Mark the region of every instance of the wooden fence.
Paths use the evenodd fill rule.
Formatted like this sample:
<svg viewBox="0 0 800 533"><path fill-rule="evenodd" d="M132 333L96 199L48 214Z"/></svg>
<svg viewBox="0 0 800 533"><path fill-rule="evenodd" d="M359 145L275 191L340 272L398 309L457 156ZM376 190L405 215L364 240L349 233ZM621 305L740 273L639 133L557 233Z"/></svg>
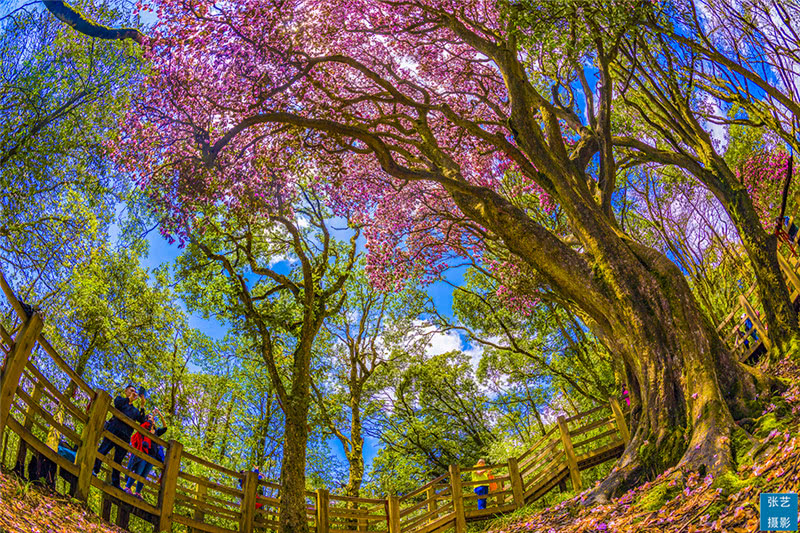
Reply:
<svg viewBox="0 0 800 533"><path fill-rule="evenodd" d="M772 347L768 332L768 325L763 322L763 307L758 297L757 286L754 282L737 299L733 309L716 328L717 332L732 351L739 361L755 360L763 353L769 351ZM779 240L778 251L778 260L781 271L790 293L791 300L796 309L800 309L800 249L800 231L798 230L789 243L782 244ZM790 217L787 228L791 228L795 221L794 217Z"/></svg>
<svg viewBox="0 0 800 533"><path fill-rule="evenodd" d="M104 429L105 421L113 415L136 430L139 426L116 410L107 391L93 389L67 364L42 334L43 320L37 312L29 317L0 273L0 284L17 317L9 331L0 324L0 348L4 361L0 382L0 434L3 438L2 466L6 466L8 449L16 442L16 454L8 454L14 469L22 475L31 461L57 467L63 490L81 502L100 497L101 515L110 522L116 506L115 523L127 529L132 514L152 524L155 531L172 531L175 523L192 532L216 533L277 531L281 507L279 485L259 480L254 472L240 473L194 455L175 440L165 441L150 434L152 441L167 450L163 462L142 453ZM581 489L580 471L619 456L630 438L625 416L616 399L569 418L559 417L557 425L521 456L500 464L489 465L498 488L486 495L486 509L479 509L475 486L486 483L472 481L471 474L477 469L451 466L448 473L403 496L385 499L353 498L330 494L324 489L306 493L309 529L318 533L384 532L391 533L426 533L451 528L463 533L467 521L478 520L515 510L569 480L576 490ZM110 439L128 452L152 464L155 474L144 479L112 459L113 454L99 456L98 447L103 438ZM112 467L144 484L141 500L108 483ZM61 440L77 449L74 460L58 453ZM96 458L102 461L101 473L95 477L92 472Z"/></svg>

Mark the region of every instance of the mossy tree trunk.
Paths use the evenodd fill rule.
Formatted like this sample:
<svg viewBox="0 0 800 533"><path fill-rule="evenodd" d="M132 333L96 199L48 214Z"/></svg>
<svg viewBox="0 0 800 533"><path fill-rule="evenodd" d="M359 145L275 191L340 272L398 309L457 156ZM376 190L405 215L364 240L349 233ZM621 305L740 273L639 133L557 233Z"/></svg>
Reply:
<svg viewBox="0 0 800 533"><path fill-rule="evenodd" d="M565 188L563 194L570 196L569 217L586 251L580 260L562 243L539 230L522 211L491 190L459 184L450 189L454 199L465 214L495 232L512 252L547 276L552 290L571 303L597 335L624 364L630 386L634 433L615 472L604 481L596 492L601 499L618 493L679 462L690 468L716 473L723 472L732 466L731 436L735 419L749 414L747 404L769 383L759 373L735 361L700 308L681 271L663 253L633 241L618 229L615 223L578 189Z"/></svg>

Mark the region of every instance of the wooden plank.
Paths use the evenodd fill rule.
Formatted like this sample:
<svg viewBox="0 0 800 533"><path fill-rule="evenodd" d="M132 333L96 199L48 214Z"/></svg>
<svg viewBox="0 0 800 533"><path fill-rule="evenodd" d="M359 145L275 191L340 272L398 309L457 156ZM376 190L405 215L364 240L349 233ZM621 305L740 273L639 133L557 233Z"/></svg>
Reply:
<svg viewBox="0 0 800 533"><path fill-rule="evenodd" d="M103 463L102 464L106 466L111 470L116 470L128 477L132 477L135 481L142 482L144 488L152 489L152 493L157 493L160 487L159 485L133 472L126 466L118 463L108 456L103 458L97 453L96 458L102 458Z"/></svg>
<svg viewBox="0 0 800 533"><path fill-rule="evenodd" d="M430 507L431 501L432 500L426 499L415 504L410 507L403 508L400 512L400 517L402 518L426 506ZM435 505L435 496L433 502Z"/></svg>
<svg viewBox="0 0 800 533"><path fill-rule="evenodd" d="M206 505L205 499L207 492L207 488L204 484L196 483L196 499L201 505L195 507L195 511L193 517L194 520L201 523L204 522L204 511L202 507L204 505Z"/></svg>
<svg viewBox="0 0 800 533"><path fill-rule="evenodd" d="M540 460L541 458L546 456L548 452L552 450L553 446L560 442L560 436L554 436L545 446L538 450L537 454L529 457L524 461L519 461L520 468L524 471L532 464Z"/></svg>
<svg viewBox="0 0 800 533"><path fill-rule="evenodd" d="M47 422L54 428L62 434L66 436L72 443L80 443L80 437L75 430L64 425L55 419L55 417L48 412L21 388L17 389L17 396L26 404L27 408L31 409L39 416Z"/></svg>
<svg viewBox="0 0 800 533"><path fill-rule="evenodd" d="M179 471L179 477L190 482L204 484L209 489L230 494L238 498L243 498L243 492L241 489L237 489L224 485L218 483L209 479L199 477L184 471ZM235 477L238 479L241 474L237 473ZM190 455L187 451L184 455Z"/></svg>
<svg viewBox="0 0 800 533"><path fill-rule="evenodd" d="M13 343L13 340L11 336L4 327L0 323L0 340L4 346L3 351L9 352L11 347ZM8 350L4 349L8 346Z"/></svg>
<svg viewBox="0 0 800 533"><path fill-rule="evenodd" d="M256 493L258 481L256 472L249 471L244 474L243 491L243 497L241 501L240 514L239 531L246 533L253 533L253 524L255 511Z"/></svg>
<svg viewBox="0 0 800 533"><path fill-rule="evenodd" d="M583 412L580 412L568 418L564 418L566 423L570 423L583 418L601 410L605 408L605 405L602 404Z"/></svg>
<svg viewBox="0 0 800 533"><path fill-rule="evenodd" d="M187 495L180 493L176 493L176 502L193 508L195 512L193 514L198 521L202 521L209 515L219 518L230 520L237 523L240 521L241 514L240 505L237 505L236 510L234 510L216 505L207 501L201 501ZM198 512L202 514L202 518L198 518Z"/></svg>
<svg viewBox="0 0 800 533"><path fill-rule="evenodd" d="M373 520L381 519L385 520L385 515L381 514L374 514L369 511L371 510L363 509L353 509L329 507L328 512L328 516L331 518Z"/></svg>
<svg viewBox="0 0 800 533"><path fill-rule="evenodd" d="M565 480L569 477L569 471L565 466L561 465L561 469L553 473L553 476L541 483L531 486L526 492L526 502L535 501L560 484L565 484Z"/></svg>
<svg viewBox="0 0 800 533"><path fill-rule="evenodd" d="M460 469L458 465L450 465L449 470L453 505L455 516L455 521L454 525L455 533L465 533L466 529L466 519L464 511L462 485Z"/></svg>
<svg viewBox="0 0 800 533"><path fill-rule="evenodd" d="M540 447L546 445L549 440L550 435L557 429L557 426L550 430L547 434L543 436L531 446L524 452L520 456L517 462L521 463L525 461L525 459Z"/></svg>
<svg viewBox="0 0 800 533"><path fill-rule="evenodd" d="M446 478L448 474L446 473L439 476L431 481L420 487L402 496L399 500L402 502L415 496L427 490L431 486L442 481Z"/></svg>
<svg viewBox="0 0 800 533"><path fill-rule="evenodd" d="M560 456L562 452L557 445L561 444L561 438L554 440L548 447L540 457L537 457L535 463L531 463L522 468L522 476L524 478L550 462L555 457Z"/></svg>
<svg viewBox="0 0 800 533"><path fill-rule="evenodd" d="M606 431L583 440L572 444L574 449L583 447L588 445L598 440L618 433L618 428L614 427Z"/></svg>
<svg viewBox="0 0 800 533"><path fill-rule="evenodd" d="M149 432L143 428L142 428L140 423L132 419L117 409L112 405L109 410L112 416L116 418L134 431L142 434L147 433L148 438L154 443L158 444L164 448L168 447L168 442L156 436L153 432Z"/></svg>
<svg viewBox="0 0 800 533"><path fill-rule="evenodd" d="M2 272L0 272L0 287L4 293L8 302L12 305L12 307L20 318L25 319L27 318L26 314L20 302L13 292L10 286L7 282Z"/></svg>
<svg viewBox="0 0 800 533"><path fill-rule="evenodd" d="M451 513L440 518L418 529L415 533L432 533L448 526L452 522L455 526L456 518L456 512L451 512Z"/></svg>
<svg viewBox="0 0 800 533"><path fill-rule="evenodd" d="M800 292L800 279L797 274L794 270L789 264L782 254L777 254L779 266L782 271L787 278L790 283L790 286L799 292Z"/></svg>
<svg viewBox="0 0 800 533"><path fill-rule="evenodd" d="M37 338L43 326L42 318L38 313L34 313L24 324L22 329L16 336L13 347L6 360L5 365L0 376L0 435L2 435L10 412L10 406L18 387L23 370L27 364Z"/></svg>
<svg viewBox="0 0 800 533"><path fill-rule="evenodd" d="M25 461L27 454L27 447L25 441L20 439L15 462L15 469L21 477L24 477L25 469ZM34 415L34 409L29 405L24 415L23 426L24 428L30 431L34 422L33 413ZM35 383L32 398L33 403L38 403L42 390L40 383ZM4 461L0 463L1 465Z"/></svg>
<svg viewBox="0 0 800 533"><path fill-rule="evenodd" d="M213 525L212 525L197 521L179 514L173 514L173 521L177 523L194 529L195 530L210 533L236 533L236 529L228 529Z"/></svg>
<svg viewBox="0 0 800 533"><path fill-rule="evenodd" d="M227 468L192 454L189 452L183 452L183 460L194 462L220 472L230 477L238 479L241 475L240 472Z"/></svg>
<svg viewBox="0 0 800 533"><path fill-rule="evenodd" d="M568 430L566 420L563 416L559 416L557 420L560 428L562 441L566 455L566 460L570 473L571 480L573 485L573 491L577 492L581 490L582 486L580 475L577 465L577 461Z"/></svg>
<svg viewBox="0 0 800 533"><path fill-rule="evenodd" d="M89 396L90 400L94 398L95 390L81 378L63 359L44 336L41 333L38 337L39 344L42 348L50 357L59 368L64 372Z"/></svg>
<svg viewBox="0 0 800 533"><path fill-rule="evenodd" d="M104 430L101 437L108 439L118 446L124 449L128 453L137 457L142 460L143 460L160 469L163 469L165 465L159 460L150 456L142 451L135 448L128 442L126 442L112 433L106 430Z"/></svg>
<svg viewBox="0 0 800 533"><path fill-rule="evenodd" d="M386 501L383 499L374 498L354 497L342 495L329 495L330 500L332 501L351 502L355 503L374 504L378 504L383 505ZM279 484L274 486L279 489L280 488ZM310 493L316 498L316 493Z"/></svg>
<svg viewBox="0 0 800 533"><path fill-rule="evenodd" d="M761 321L747 300L743 295L739 295L739 300L746 313L761 337L760 339L763 343L768 352L771 350L771 343L767 335L766 329Z"/></svg>
<svg viewBox="0 0 800 533"><path fill-rule="evenodd" d="M590 431L609 424L613 422L614 420L613 416L611 417L599 419L586 425L574 430L570 431L570 436L574 438Z"/></svg>
<svg viewBox="0 0 800 533"><path fill-rule="evenodd" d="M183 445L179 442L174 440L170 440L166 452L165 466L162 474L161 489L159 493L158 506L160 510L159 523L157 529L159 531L171 531L178 474L180 467Z"/></svg>
<svg viewBox="0 0 800 533"><path fill-rule="evenodd" d="M26 370L30 372L37 382L43 385L46 389L50 397L56 402L66 406L67 410L71 412L73 416L81 422L85 423L88 419L88 414L78 407L68 398L62 393L40 372L36 366L29 362Z"/></svg>
<svg viewBox="0 0 800 533"><path fill-rule="evenodd" d="M7 424L8 428L15 433L37 452L43 455L49 460L53 462L59 467L73 475L78 475L78 470L76 465L70 462L48 446L20 424L14 417L8 419Z"/></svg>
<svg viewBox="0 0 800 533"><path fill-rule="evenodd" d="M436 491L434 486L430 485L426 489L426 493L428 504L428 511L432 512L437 510L437 496Z"/></svg>
<svg viewBox="0 0 800 533"><path fill-rule="evenodd" d="M515 504L507 504L507 505L487 507L486 509L472 509L466 512L466 518L471 521L478 519L486 519L493 516L507 513L516 510L517 508Z"/></svg>
<svg viewBox="0 0 800 533"><path fill-rule="evenodd" d="M432 512L428 512L412 518L401 524L401 528L403 531L414 530L421 524L428 522L433 522L437 520L442 512L447 512L446 510L451 506L445 505Z"/></svg>

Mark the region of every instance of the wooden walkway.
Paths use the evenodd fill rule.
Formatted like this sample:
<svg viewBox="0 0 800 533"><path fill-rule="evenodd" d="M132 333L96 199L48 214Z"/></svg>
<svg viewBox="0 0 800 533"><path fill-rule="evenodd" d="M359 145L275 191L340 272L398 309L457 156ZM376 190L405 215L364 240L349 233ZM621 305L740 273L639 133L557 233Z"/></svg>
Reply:
<svg viewBox="0 0 800 533"><path fill-rule="evenodd" d="M150 437L167 451L164 462L151 458L105 431L104 422L114 414L134 428L138 426L115 409L107 392L93 389L64 361L42 333L43 321L39 314L28 316L0 273L0 285L17 318L12 325L0 326L0 352L4 358L0 382L0 435L2 439L2 466L13 468L22 476L31 465L53 469L52 486L80 501L100 502L100 514L127 529L133 515L153 525L153 531L173 531L173 524L190 533L277 532L281 505L279 484L258 480L254 472L242 474L194 455L176 441ZM619 457L630 437L624 412L616 399L571 417L559 417L553 428L521 456L490 466L498 488L487 496L487 509L479 509L471 474L476 469L451 466L448 473L405 495L382 498L350 498L331 494L323 489L307 493L308 528L319 533L352 533L364 531L395 533L428 533L451 528L463 533L467 521L480 520L512 511L569 482L575 490L582 489L580 471ZM155 474L145 479L129 472L127 467L97 454L99 442L105 436L153 465ZM138 499L108 484L112 467L144 483L143 499ZM58 442L62 439L77 449L75 461L58 454ZM96 457L104 462L99 477L91 474Z"/></svg>
<svg viewBox="0 0 800 533"><path fill-rule="evenodd" d="M754 281L737 299L733 309L716 328L718 333L733 352L739 361L755 362L772 348L768 332L768 325L763 322L763 307L757 296L757 286ZM790 297L796 310L800 310L800 254L800 231L799 230L789 244L779 240L778 251L778 259L780 268L790 293ZM788 227L797 222L794 217L790 217Z"/></svg>

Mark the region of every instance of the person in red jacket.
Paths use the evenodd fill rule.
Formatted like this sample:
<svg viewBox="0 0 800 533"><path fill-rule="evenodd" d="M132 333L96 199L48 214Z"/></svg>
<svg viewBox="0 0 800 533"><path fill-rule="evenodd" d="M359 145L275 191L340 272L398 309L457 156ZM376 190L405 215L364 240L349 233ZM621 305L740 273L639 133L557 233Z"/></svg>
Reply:
<svg viewBox="0 0 800 533"><path fill-rule="evenodd" d="M153 419L152 415L148 415L146 420L141 424L141 428L146 431L136 431L131 438L131 446L146 455L150 454L152 442L148 435L153 430ZM150 463L136 455L132 455L128 464L128 468L131 472L144 478L149 472L148 466L152 468ZM131 489L132 485L136 480L128 474L126 481L126 486L124 490L130 494L134 494ZM141 491L143 487L143 482L138 481L136 496L141 497ZM146 468L148 472L144 472Z"/></svg>

